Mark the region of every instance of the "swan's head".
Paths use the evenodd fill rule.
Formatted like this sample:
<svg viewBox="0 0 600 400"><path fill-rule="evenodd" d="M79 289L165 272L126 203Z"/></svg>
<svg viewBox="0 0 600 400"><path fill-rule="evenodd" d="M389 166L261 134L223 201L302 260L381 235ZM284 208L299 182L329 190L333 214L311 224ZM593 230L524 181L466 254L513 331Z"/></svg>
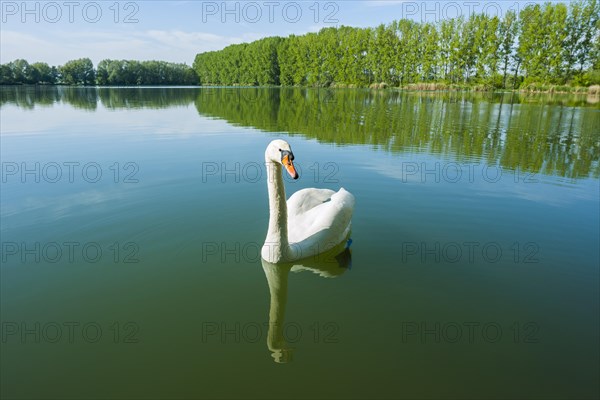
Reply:
<svg viewBox="0 0 600 400"><path fill-rule="evenodd" d="M271 142L268 146L265 152L265 157L266 161L281 164L286 170L293 179L298 179L299 176L293 163L294 155L289 144L286 141L278 139Z"/></svg>

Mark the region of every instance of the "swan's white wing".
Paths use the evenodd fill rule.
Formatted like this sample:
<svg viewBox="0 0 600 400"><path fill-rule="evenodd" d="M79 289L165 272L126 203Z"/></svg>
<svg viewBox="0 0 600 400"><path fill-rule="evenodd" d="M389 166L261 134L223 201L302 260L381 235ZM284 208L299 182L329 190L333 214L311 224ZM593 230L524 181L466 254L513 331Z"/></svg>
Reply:
<svg viewBox="0 0 600 400"><path fill-rule="evenodd" d="M292 195L287 201L288 215L288 219L297 215L302 214L315 207L325 202L329 201L336 192L328 189L321 189L309 188L300 190Z"/></svg>
<svg viewBox="0 0 600 400"><path fill-rule="evenodd" d="M336 192L324 189L304 189L298 198L294 199L296 195L292 196L288 202L288 236L290 244L295 251L301 251L302 258L313 255L330 249L345 239L350 230L350 225L355 201L354 196L343 188Z"/></svg>

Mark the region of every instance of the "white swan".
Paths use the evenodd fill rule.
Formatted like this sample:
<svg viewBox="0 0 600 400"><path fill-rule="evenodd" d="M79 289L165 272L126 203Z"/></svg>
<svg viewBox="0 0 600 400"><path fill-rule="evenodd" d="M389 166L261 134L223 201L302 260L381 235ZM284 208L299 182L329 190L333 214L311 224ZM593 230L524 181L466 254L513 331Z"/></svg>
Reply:
<svg viewBox="0 0 600 400"><path fill-rule="evenodd" d="M351 229L351 219L355 202L354 196L342 188L337 193L331 190L310 188L301 190L292 195L286 204L285 192L282 174L282 165L294 180L299 177L293 164L294 156L290 146L285 140L274 140L268 146L265 152L265 158L267 170L269 203L270 218L267 236L261 251L262 258L271 263L290 262L321 253L331 249L346 239Z"/></svg>

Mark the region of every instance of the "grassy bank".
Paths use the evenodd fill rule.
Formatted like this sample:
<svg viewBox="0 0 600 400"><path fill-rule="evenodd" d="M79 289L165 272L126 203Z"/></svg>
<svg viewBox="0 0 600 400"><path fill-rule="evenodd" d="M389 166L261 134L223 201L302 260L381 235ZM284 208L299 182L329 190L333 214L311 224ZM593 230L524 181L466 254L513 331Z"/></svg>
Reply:
<svg viewBox="0 0 600 400"><path fill-rule="evenodd" d="M518 92L522 93L571 94L596 95L600 95L600 85L594 85L586 87L562 85L542 84L530 84L517 89L505 89L497 88L491 85L477 84L479 85L465 85L438 83L417 83L405 85L397 87L392 87L385 83L374 83L369 86L370 89L376 89L380 90L389 88L410 91L464 91L487 92L501 91L504 92ZM332 85L332 87L340 88L347 87L355 87L351 85Z"/></svg>
<svg viewBox="0 0 600 400"><path fill-rule="evenodd" d="M383 90L395 90L415 92L481 92L479 93L492 92L542 94L566 94L583 95L600 96L600 85L594 85L587 87L581 87L562 85L540 84L531 84L521 88L515 89L506 89L498 88L488 85L465 85L438 83L417 83L400 86L392 86L385 83L375 83L366 87L358 85L348 84L334 84L327 86L291 86L239 84L231 85L207 84L201 85L196 87L234 87L245 88L249 87L256 88L280 88L289 87L313 89L317 88L340 89L360 89ZM70 85L66 84L47 84L43 83L27 84L20 83L7 85L0 83L0 87L21 86L60 86L85 87L82 85L74 84ZM154 86L159 87L164 87L170 85L137 85L122 85L113 87L134 88L142 86L150 87ZM105 87L102 85L90 85L86 87Z"/></svg>

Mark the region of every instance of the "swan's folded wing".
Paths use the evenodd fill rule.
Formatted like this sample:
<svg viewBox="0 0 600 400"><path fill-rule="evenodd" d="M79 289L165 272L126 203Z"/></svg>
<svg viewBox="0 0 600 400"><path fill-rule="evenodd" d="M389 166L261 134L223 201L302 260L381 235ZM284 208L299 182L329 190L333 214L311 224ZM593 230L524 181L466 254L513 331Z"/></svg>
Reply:
<svg viewBox="0 0 600 400"><path fill-rule="evenodd" d="M307 212L309 210L325 202L328 202L335 193L333 190L325 189L308 188L300 190L293 194L287 201L288 215L288 219Z"/></svg>
<svg viewBox="0 0 600 400"><path fill-rule="evenodd" d="M354 196L342 188L336 194L335 192L324 202L310 208L305 212L289 215L288 226L288 234L290 243L297 243L303 246L312 246L316 245L329 247L338 243L343 240L349 229L354 207Z"/></svg>

